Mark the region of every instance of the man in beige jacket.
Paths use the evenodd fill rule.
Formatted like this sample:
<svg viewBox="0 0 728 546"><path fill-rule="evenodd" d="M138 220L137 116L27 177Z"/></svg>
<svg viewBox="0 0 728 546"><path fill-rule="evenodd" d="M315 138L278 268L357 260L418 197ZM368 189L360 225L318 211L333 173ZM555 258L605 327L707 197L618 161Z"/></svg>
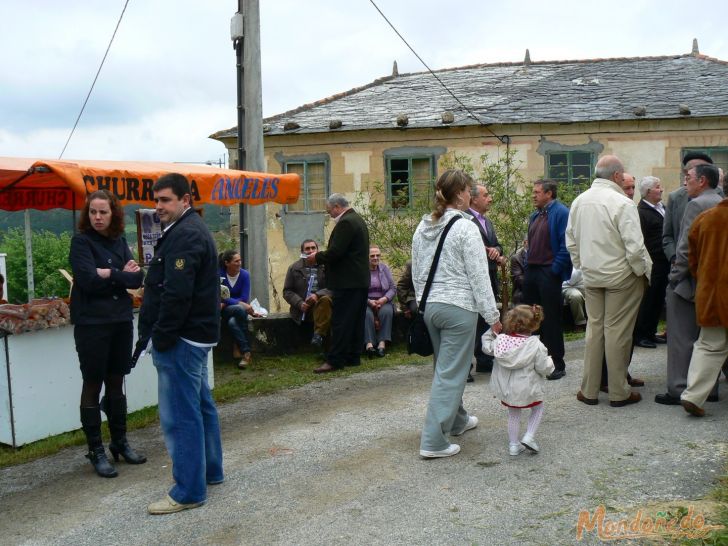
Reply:
<svg viewBox="0 0 728 546"><path fill-rule="evenodd" d="M630 392L627 376L632 340L632 334L644 289L649 277L652 263L644 244L636 204L626 196L622 188L624 168L617 156L608 155L601 158L596 165L596 178L589 189L576 198L571 206L566 233L566 242L574 267L581 269L584 280L587 317L586 343L582 384L577 399L589 405L597 405L600 384L602 360L606 354L609 376L608 392L611 406L619 407L638 402L642 398L638 393Z"/></svg>

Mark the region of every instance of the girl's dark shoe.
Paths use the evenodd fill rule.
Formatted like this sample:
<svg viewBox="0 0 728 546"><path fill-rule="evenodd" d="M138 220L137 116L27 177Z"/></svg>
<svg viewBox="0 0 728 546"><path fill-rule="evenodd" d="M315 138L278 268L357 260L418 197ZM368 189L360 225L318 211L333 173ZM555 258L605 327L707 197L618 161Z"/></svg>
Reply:
<svg viewBox="0 0 728 546"><path fill-rule="evenodd" d="M119 456L123 457L126 462L130 464L143 464L147 460L145 456L134 451L129 444L126 435L127 401L124 395L113 397L106 397L102 398L102 407L107 416L109 429L111 437L111 441L109 445L109 449L115 461L119 462Z"/></svg>
<svg viewBox="0 0 728 546"><path fill-rule="evenodd" d="M106 455L103 445L97 445L86 454L86 458L88 458L99 476L107 478L117 477L118 473L114 467L109 461Z"/></svg>
<svg viewBox="0 0 728 546"><path fill-rule="evenodd" d="M376 349L376 356L379 358L381 358L385 356L386 355L385 350L385 348L381 347Z"/></svg>
<svg viewBox="0 0 728 546"><path fill-rule="evenodd" d="M373 347L367 347L366 350L367 357L371 359L376 357L377 355L377 350Z"/></svg>
<svg viewBox="0 0 728 546"><path fill-rule="evenodd" d="M128 464L144 464L147 460L145 456L134 451L129 444L125 436L124 438L113 441L109 444L109 450L117 463L120 455Z"/></svg>
<svg viewBox="0 0 728 546"><path fill-rule="evenodd" d="M97 404L96 406L85 406L80 407L80 413L82 428L86 436L89 452L85 455L90 461L99 477L112 478L118 475L116 470L107 458L102 441L100 408Z"/></svg>

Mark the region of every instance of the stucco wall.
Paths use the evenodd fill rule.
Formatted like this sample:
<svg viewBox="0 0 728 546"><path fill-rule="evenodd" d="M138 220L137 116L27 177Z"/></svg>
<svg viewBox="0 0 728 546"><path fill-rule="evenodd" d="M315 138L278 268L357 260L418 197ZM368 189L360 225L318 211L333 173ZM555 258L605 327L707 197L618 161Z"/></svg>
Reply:
<svg viewBox="0 0 728 546"><path fill-rule="evenodd" d="M544 175L546 151L588 148L597 155L616 154L624 161L627 170L639 178L648 174L660 177L667 192L677 188L680 180L680 153L683 148L694 147L728 146L728 117L705 120L683 119L541 125L492 126L493 133L511 136L510 148L525 180L532 180ZM383 195L370 192L385 181L385 154L394 150L430 150L437 158L452 151L467 156L477 165L481 155L486 154L493 162L506 150L486 129L450 127L446 129L333 132L316 134L296 134L265 137L265 153L268 172L281 172L280 158L319 156L323 154L328 158L330 190L345 194L352 202L361 191L368 198L383 199ZM326 244L332 225L325 213L287 214L281 205L268 205L268 237L272 284L271 291L271 306L275 308L275 291L284 311L288 307L282 299L282 288L287 266L299 257L299 243L308 236ZM235 140L223 141L233 157L235 153Z"/></svg>

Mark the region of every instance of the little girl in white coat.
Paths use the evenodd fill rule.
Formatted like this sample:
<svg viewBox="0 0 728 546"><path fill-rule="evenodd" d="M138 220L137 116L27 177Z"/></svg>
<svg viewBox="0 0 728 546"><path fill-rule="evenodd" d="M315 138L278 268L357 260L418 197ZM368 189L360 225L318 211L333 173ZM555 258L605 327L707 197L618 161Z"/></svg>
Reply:
<svg viewBox="0 0 728 546"><path fill-rule="evenodd" d="M495 357L490 384L495 394L508 409L509 454L515 457L527 448L536 454L540 450L534 439L543 414L543 401L545 378L554 371L554 365L539 337L531 334L539 328L543 318L543 308L537 305L518 305L507 313L503 322L502 333L496 336L490 329L482 337L482 351ZM531 408L525 435L519 441L521 412L524 408Z"/></svg>

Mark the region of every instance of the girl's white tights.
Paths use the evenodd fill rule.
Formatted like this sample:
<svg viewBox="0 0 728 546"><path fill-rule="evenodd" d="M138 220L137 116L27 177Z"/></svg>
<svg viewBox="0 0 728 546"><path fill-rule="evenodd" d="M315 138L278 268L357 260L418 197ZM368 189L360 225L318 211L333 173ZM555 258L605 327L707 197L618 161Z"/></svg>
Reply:
<svg viewBox="0 0 728 546"><path fill-rule="evenodd" d="M520 430L521 408L516 408L508 407L508 424L509 442L512 444L520 444ZM528 418L526 434L530 437L534 438L543 415L544 408L544 404L541 403L531 408L531 412Z"/></svg>

